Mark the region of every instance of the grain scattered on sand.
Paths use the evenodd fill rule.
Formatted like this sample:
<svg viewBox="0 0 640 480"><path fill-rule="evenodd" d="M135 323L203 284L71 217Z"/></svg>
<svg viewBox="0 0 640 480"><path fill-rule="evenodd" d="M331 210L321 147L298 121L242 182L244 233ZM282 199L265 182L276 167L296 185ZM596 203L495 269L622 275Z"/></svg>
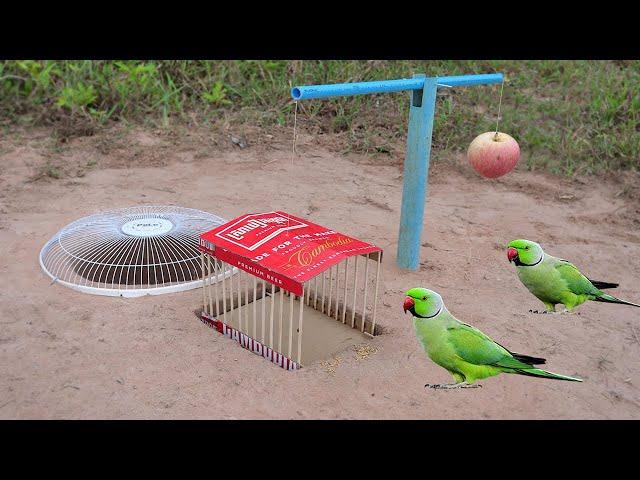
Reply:
<svg viewBox="0 0 640 480"><path fill-rule="evenodd" d="M365 344L359 345L354 345L354 349L356 353L356 359L363 360L376 353L378 348Z"/></svg>
<svg viewBox="0 0 640 480"><path fill-rule="evenodd" d="M341 357L336 357L331 359L327 360L321 362L321 366L325 369L326 372L332 375L335 375L336 370L339 365L340 365L342 361Z"/></svg>

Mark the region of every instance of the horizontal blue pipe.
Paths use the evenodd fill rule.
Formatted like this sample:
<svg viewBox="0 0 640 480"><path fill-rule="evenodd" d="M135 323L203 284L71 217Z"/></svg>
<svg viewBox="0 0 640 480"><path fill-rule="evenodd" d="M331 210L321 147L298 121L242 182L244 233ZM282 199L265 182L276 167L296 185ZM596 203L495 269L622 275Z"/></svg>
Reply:
<svg viewBox="0 0 640 480"><path fill-rule="evenodd" d="M378 93L383 93L396 92L410 90L420 90L424 87L425 78L416 78L380 81L346 83L338 84L300 86L292 88L291 95L294 100L301 100L323 98L338 96L345 96ZM438 77L437 80L438 85L455 87L456 86L464 86L499 83L503 82L503 75L500 73L489 74L454 76Z"/></svg>
<svg viewBox="0 0 640 480"><path fill-rule="evenodd" d="M437 80L438 84L443 84L449 86L468 86L484 84L494 84L503 82L503 73L494 73L492 74L464 75L462 76L452 76L438 77Z"/></svg>

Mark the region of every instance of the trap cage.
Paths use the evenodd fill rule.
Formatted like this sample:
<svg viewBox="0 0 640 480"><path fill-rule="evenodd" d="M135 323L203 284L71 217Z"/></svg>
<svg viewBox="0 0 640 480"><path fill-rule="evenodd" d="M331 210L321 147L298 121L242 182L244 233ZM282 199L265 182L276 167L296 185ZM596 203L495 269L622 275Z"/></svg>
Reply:
<svg viewBox="0 0 640 480"><path fill-rule="evenodd" d="M324 358L353 344L353 333L371 336L377 335L376 320L378 289L380 281L382 254L381 248L281 211L244 215L201 235L199 245L203 275L203 307L201 318L204 323L237 342L243 347L288 370L296 370L304 365ZM236 269L238 273L232 276L218 274ZM207 278L222 278L217 283L208 282Z"/></svg>

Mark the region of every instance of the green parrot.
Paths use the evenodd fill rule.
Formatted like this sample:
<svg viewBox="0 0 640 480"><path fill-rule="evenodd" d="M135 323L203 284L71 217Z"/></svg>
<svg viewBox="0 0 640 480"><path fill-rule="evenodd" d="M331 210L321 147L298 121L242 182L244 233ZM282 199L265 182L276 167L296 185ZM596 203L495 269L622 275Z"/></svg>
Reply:
<svg viewBox="0 0 640 480"><path fill-rule="evenodd" d="M540 313L554 313L556 304L563 304L568 312L588 300L610 303L615 303L640 307L640 305L621 300L611 295L604 293L600 289L615 288L619 284L590 280L586 277L572 264L566 260L554 257L545 253L539 244L525 239L512 240L508 245L507 254L509 262L515 262L519 279L527 288L530 292L544 303L546 310ZM534 313L539 313L536 309L530 311Z"/></svg>
<svg viewBox="0 0 640 480"><path fill-rule="evenodd" d="M582 382L581 379L548 372L533 366L544 364L547 360L511 352L475 328L459 321L447 310L440 295L425 288L413 288L407 292L403 307L405 312L410 312L413 316L413 324L417 336L427 354L432 361L449 371L456 383L452 384L426 384L425 387L450 389L455 388L476 388L482 385L474 385L474 381L483 379L503 373L508 373L553 379Z"/></svg>

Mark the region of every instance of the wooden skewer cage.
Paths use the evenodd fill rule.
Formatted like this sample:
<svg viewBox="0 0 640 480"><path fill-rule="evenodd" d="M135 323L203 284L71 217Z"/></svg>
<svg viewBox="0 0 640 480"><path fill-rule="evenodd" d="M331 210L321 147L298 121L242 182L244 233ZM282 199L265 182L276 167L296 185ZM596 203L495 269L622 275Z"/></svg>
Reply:
<svg viewBox="0 0 640 480"><path fill-rule="evenodd" d="M242 216L200 236L201 266L203 274L203 322L237 342L242 346L288 370L295 370L306 364L325 358L357 341L357 336L371 337L379 333L376 327L377 303L381 272L382 250L375 246L282 212L269 212ZM231 275L235 267L238 273Z"/></svg>

